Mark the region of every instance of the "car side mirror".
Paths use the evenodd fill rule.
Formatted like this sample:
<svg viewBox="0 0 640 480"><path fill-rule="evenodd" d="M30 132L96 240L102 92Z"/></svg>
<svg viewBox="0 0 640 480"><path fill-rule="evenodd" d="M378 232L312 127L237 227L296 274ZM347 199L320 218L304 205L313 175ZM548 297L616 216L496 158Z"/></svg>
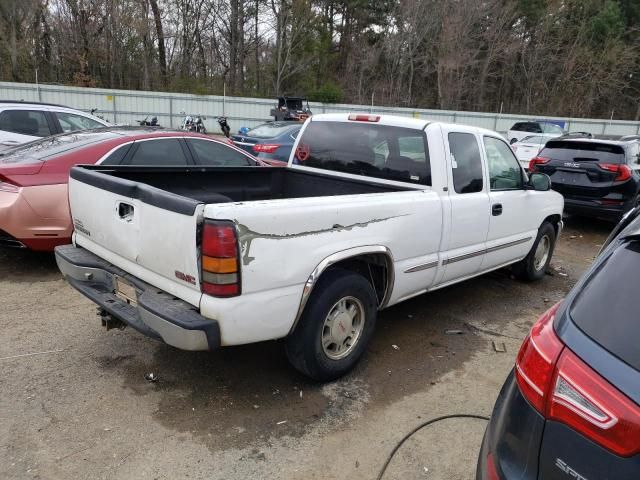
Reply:
<svg viewBox="0 0 640 480"><path fill-rule="evenodd" d="M529 181L527 185L527 189L538 191L547 191L551 189L551 181L548 175L541 173L532 173L529 177Z"/></svg>

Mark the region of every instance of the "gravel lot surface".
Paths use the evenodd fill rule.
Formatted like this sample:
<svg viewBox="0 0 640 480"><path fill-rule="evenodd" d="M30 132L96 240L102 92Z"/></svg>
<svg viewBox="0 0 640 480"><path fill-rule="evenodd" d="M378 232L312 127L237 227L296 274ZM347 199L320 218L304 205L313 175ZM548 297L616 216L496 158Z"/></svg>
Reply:
<svg viewBox="0 0 640 480"><path fill-rule="evenodd" d="M591 262L612 226L598 221L569 218L554 257L550 274L539 283L527 284L514 280L506 269L402 303L383 312L369 352L357 369L345 378L327 385L312 384L288 367L280 341L196 353L182 352L142 336L132 329L103 331L93 305L64 282L51 255L0 249L0 477L4 479L178 479L373 479L398 440L419 423L437 416L456 413L490 414L497 393L512 365L520 343L537 317L567 292ZM409 439L397 453L383 478L387 479L472 479L485 421L454 419L427 427ZM158 382L147 382L145 374L152 372L158 376ZM448 329L462 330L462 334L446 335ZM493 342L507 349L496 353Z"/></svg>

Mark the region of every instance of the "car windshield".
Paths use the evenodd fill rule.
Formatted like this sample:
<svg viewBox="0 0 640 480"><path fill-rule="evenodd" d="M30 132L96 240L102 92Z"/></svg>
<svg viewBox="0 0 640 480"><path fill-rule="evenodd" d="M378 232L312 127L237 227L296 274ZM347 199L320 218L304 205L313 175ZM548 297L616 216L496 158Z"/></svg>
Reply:
<svg viewBox="0 0 640 480"><path fill-rule="evenodd" d="M615 250L611 255L591 276L571 305L570 315L574 323L588 336L607 350L640 372L640 349L637 342L640 337L640 326L635 299L637 292L637 286L640 282L640 241L632 240Z"/></svg>
<svg viewBox="0 0 640 480"><path fill-rule="evenodd" d="M553 140L546 143L545 148L540 152L540 156L562 161L587 161L607 163L624 163L625 159L625 153L623 148L619 145L591 142Z"/></svg>
<svg viewBox="0 0 640 480"><path fill-rule="evenodd" d="M279 136L288 131L293 131L301 128L301 125L297 125L277 123L267 124L261 125L249 131L246 136L262 139L263 138L271 138Z"/></svg>
<svg viewBox="0 0 640 480"><path fill-rule="evenodd" d="M119 135L113 132L93 132L85 131L69 134L57 135L34 141L0 152L0 164L18 164L44 162L48 159L73 149L118 137Z"/></svg>

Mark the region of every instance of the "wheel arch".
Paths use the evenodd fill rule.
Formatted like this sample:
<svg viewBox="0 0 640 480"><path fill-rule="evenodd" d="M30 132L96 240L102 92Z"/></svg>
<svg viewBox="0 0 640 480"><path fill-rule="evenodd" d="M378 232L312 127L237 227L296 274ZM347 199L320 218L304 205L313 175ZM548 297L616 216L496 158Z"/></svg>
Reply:
<svg viewBox="0 0 640 480"><path fill-rule="evenodd" d="M547 216L541 223L541 225L546 222L550 223L554 228L556 235L556 239L558 238L562 230L563 224L562 220L562 216L559 214L554 214Z"/></svg>
<svg viewBox="0 0 640 480"><path fill-rule="evenodd" d="M335 253L323 259L313 270L306 281L295 319L289 333L294 331L304 310L313 290L324 273L337 268L348 270L361 274L369 281L374 289L378 300L378 309L382 309L389 303L395 280L394 262L391 250L387 247L379 245L372 245L352 248Z"/></svg>

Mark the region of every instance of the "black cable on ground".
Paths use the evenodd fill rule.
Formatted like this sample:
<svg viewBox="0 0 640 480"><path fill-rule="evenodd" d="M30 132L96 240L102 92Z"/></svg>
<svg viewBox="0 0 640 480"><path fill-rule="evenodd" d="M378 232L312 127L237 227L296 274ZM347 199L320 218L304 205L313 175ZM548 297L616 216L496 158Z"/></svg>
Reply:
<svg viewBox="0 0 640 480"><path fill-rule="evenodd" d="M462 418L478 419L482 420L489 421L489 417L472 414L452 414L450 415L441 416L424 422L416 427L408 433L399 441L391 452L381 469L377 477L377 480L382 480L383 477L388 467L394 456L404 443L408 439L421 429L438 422L449 419Z"/></svg>

